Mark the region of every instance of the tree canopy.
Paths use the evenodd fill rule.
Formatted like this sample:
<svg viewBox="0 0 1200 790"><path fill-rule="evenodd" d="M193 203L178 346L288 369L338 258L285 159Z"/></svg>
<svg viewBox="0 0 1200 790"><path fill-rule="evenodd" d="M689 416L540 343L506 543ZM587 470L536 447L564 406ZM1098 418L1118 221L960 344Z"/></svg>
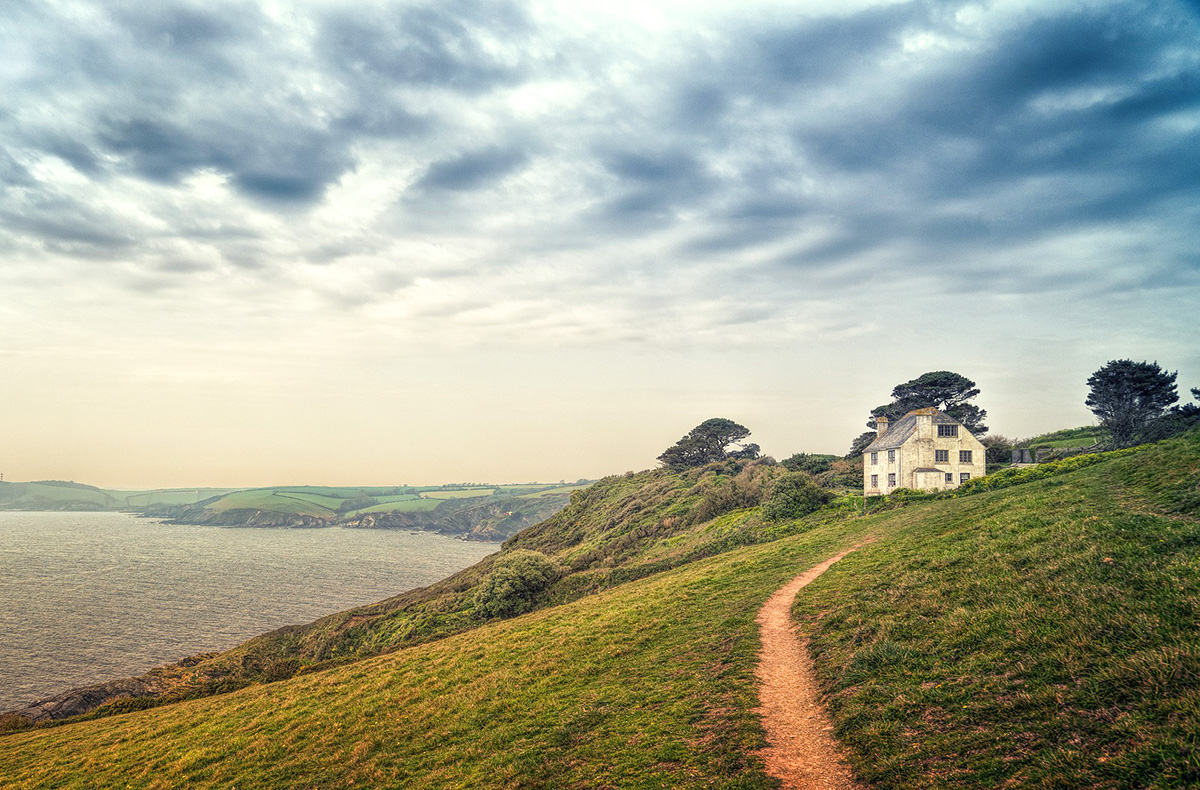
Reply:
<svg viewBox="0 0 1200 790"><path fill-rule="evenodd" d="M1090 390L1085 403L1099 419L1103 427L1108 430L1114 444L1124 447L1136 443L1178 398L1176 387L1177 373L1162 370L1156 362L1137 362L1127 359L1110 361L1087 379Z"/></svg>
<svg viewBox="0 0 1200 790"><path fill-rule="evenodd" d="M963 424L965 428L977 437L987 432L988 428L983 421L987 415L987 411L970 402L981 393L973 381L960 374L949 371L934 371L925 373L914 379L895 386L891 393L893 401L872 410L867 426L873 429L877 427L876 418L885 417L893 421L918 408L934 407Z"/></svg>
<svg viewBox="0 0 1200 790"><path fill-rule="evenodd" d="M751 433L746 427L725 418L711 418L698 425L656 459L666 467L677 469L697 467L731 458L742 458L753 459L758 457L760 447L756 444L743 442Z"/></svg>

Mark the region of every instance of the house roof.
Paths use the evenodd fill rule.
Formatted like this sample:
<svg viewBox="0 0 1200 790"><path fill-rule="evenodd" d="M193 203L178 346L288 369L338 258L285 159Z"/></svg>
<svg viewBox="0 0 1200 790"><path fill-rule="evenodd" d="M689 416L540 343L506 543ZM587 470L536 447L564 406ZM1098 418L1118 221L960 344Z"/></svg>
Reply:
<svg viewBox="0 0 1200 790"><path fill-rule="evenodd" d="M919 416L932 416L932 424L951 424L962 425L959 421L933 408L923 408L911 411L903 417L891 424L882 437L877 437L863 452L867 452L898 448L916 432Z"/></svg>

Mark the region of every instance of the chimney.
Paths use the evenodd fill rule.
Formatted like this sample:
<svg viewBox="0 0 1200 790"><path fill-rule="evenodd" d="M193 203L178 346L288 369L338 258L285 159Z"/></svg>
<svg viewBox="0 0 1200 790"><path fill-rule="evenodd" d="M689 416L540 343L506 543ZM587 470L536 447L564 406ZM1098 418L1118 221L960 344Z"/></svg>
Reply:
<svg viewBox="0 0 1200 790"><path fill-rule="evenodd" d="M881 416L876 419L877 423L877 438L883 436L886 432L888 428L889 422L888 418Z"/></svg>

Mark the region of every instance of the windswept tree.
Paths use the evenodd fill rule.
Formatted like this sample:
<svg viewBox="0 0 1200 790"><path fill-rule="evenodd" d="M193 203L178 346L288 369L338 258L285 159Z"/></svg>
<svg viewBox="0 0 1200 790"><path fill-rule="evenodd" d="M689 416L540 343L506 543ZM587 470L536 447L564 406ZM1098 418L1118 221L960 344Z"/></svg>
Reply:
<svg viewBox="0 0 1200 790"><path fill-rule="evenodd" d="M872 410L867 427L876 428L876 417L886 417L893 421L918 408L934 407L963 424L972 434L978 437L987 432L988 428L984 423L987 412L970 401L981 393L974 382L960 374L948 371L932 371L896 386L891 393L893 401Z"/></svg>
<svg viewBox="0 0 1200 790"><path fill-rule="evenodd" d="M725 418L711 418L698 425L660 455L657 460L665 466L674 469L681 469L704 466L709 463L734 458L755 459L759 454L759 445L743 441L751 434L746 427Z"/></svg>
<svg viewBox="0 0 1200 790"><path fill-rule="evenodd" d="M855 438L846 457L851 458L860 455L876 436L877 418L885 417L894 422L915 409L933 407L959 421L977 438L988 432L988 427L983 421L987 415L987 411L970 402L981 393L973 381L960 374L949 371L934 371L925 373L914 379L895 386L892 391L892 402L872 409L866 426L871 429Z"/></svg>
<svg viewBox="0 0 1200 790"><path fill-rule="evenodd" d="M1176 387L1177 373L1162 370L1156 362L1137 362L1127 359L1110 361L1087 379L1090 390L1085 403L1098 418L1116 446L1129 446L1145 436L1153 425L1178 398Z"/></svg>

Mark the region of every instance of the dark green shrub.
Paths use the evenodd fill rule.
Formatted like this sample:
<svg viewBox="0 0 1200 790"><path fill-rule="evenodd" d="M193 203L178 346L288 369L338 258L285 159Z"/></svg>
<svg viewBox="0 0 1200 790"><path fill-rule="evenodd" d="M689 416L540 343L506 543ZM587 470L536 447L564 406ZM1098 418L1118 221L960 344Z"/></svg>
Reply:
<svg viewBox="0 0 1200 790"><path fill-rule="evenodd" d="M780 462L780 465L793 472L805 472L815 476L830 470L834 462L840 460L838 456L825 454L796 453Z"/></svg>
<svg viewBox="0 0 1200 790"><path fill-rule="evenodd" d="M494 563L490 571L476 588L474 599L476 613L485 618L514 616L531 610L539 593L543 591L561 575L562 568L541 552L518 549L503 554Z"/></svg>
<svg viewBox="0 0 1200 790"><path fill-rule="evenodd" d="M763 505L763 514L768 520L775 521L798 518L818 510L833 499L833 495L817 485L809 475L802 473L790 473L775 480L771 487L769 495Z"/></svg>

